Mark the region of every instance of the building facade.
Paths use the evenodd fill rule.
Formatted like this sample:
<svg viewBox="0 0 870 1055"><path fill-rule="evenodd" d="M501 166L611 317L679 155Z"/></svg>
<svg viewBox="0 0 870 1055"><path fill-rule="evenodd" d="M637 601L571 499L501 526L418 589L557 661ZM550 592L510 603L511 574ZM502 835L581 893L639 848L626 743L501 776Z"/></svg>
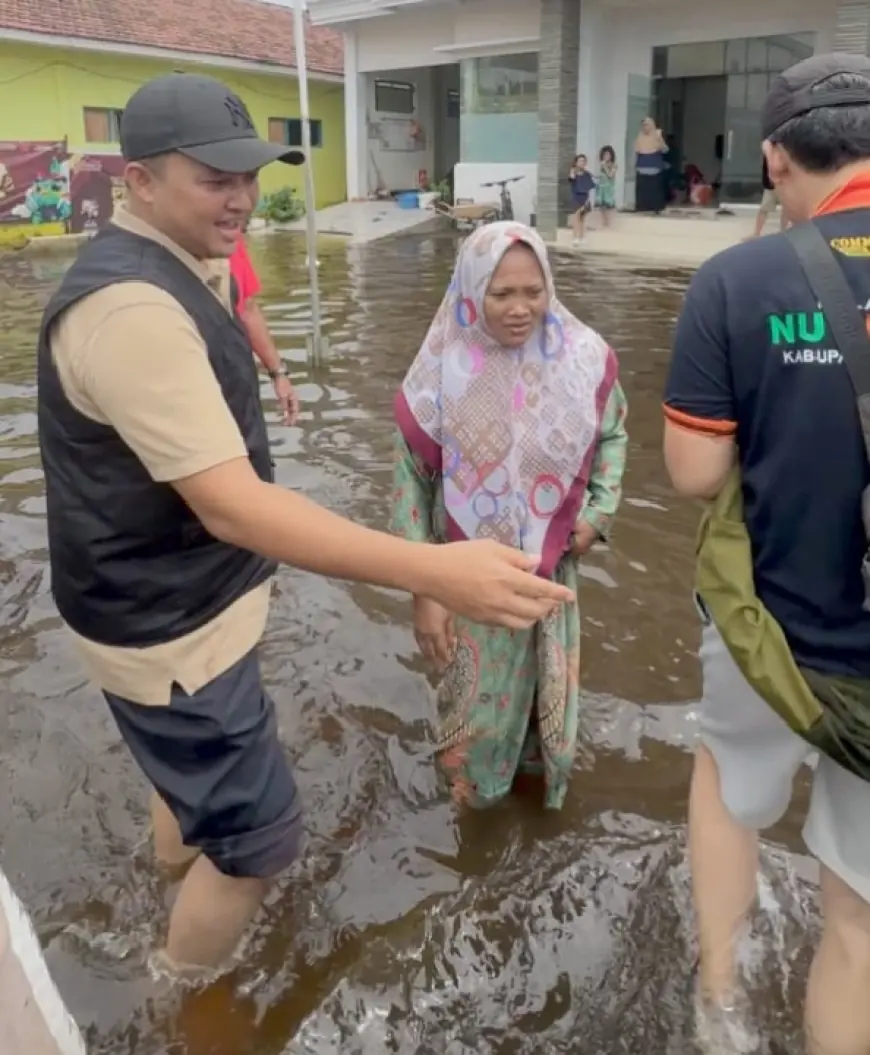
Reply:
<svg viewBox="0 0 870 1055"><path fill-rule="evenodd" d="M870 40L870 0L732 0L727 5L685 0L310 0L311 20L343 30L345 51L345 121L348 194L364 196L382 185L392 190L415 185L421 174L439 179L452 168L456 199L483 201L498 195L491 182L516 177L510 188L516 216L526 220L534 213L538 227L548 236L565 223L569 206L567 172L576 151L586 153L595 166L601 146L613 145L619 160L618 203L630 208L634 202L633 143L643 116L652 115L669 138L679 166L690 162L719 187L721 202L739 204L761 199L760 110L771 81L781 70L815 52L838 50L867 53Z"/></svg>
<svg viewBox="0 0 870 1055"><path fill-rule="evenodd" d="M0 142L66 141L70 155L118 154L119 117L131 94L149 79L172 71L208 73L226 82L245 102L261 135L293 145L302 145L291 11L243 0L227 0L216 6L208 0L154 0L146 5L118 5L118 14L109 21L95 18L88 0L65 0L64 27L41 25L38 6L23 0L5 0L0 7L0 63L5 103L0 109ZM338 31L309 25L306 40L309 69L313 167L318 206L332 204L346 198L343 78L343 43ZM302 195L302 170L270 165L261 176L261 188L266 193L288 185Z"/></svg>

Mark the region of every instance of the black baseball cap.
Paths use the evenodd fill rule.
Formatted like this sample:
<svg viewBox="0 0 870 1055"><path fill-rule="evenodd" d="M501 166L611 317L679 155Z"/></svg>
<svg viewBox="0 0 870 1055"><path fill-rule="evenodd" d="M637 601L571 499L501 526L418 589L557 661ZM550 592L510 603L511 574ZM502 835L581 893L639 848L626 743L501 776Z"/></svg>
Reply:
<svg viewBox="0 0 870 1055"><path fill-rule="evenodd" d="M838 74L853 74L870 79L870 58L862 55L843 53L830 53L813 56L794 65L778 76L772 85L762 110L762 131L764 139L770 139L787 121L820 108L844 106L870 105L870 82L866 87L846 88L824 87L818 90L812 90L819 84Z"/></svg>
<svg viewBox="0 0 870 1055"><path fill-rule="evenodd" d="M181 73L176 73L156 78L143 85L132 96L123 112L120 127L121 152L126 161L137 161L167 153L178 152L218 171L235 174L255 171L272 162L279 161L292 165L302 165L305 159L303 152L260 139L245 103L224 84L209 76Z"/></svg>

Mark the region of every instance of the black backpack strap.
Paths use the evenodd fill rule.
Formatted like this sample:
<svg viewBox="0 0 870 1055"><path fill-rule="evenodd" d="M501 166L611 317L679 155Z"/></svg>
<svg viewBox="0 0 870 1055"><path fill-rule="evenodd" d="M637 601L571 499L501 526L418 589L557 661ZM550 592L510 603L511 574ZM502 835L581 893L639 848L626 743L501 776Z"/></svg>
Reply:
<svg viewBox="0 0 870 1055"><path fill-rule="evenodd" d="M854 387L867 457L870 462L870 338L864 316L856 303L856 298L832 249L814 222L810 221L790 228L785 234L797 255L810 286L823 312ZM870 612L870 549L867 550L861 568L865 594L864 609ZM862 496L862 518L866 536L870 541L870 487L865 487Z"/></svg>
<svg viewBox="0 0 870 1055"><path fill-rule="evenodd" d="M856 303L856 298L840 265L825 238L813 221L790 227L786 235L798 257L811 288L826 318L855 390L865 444L870 461L870 340L864 318Z"/></svg>

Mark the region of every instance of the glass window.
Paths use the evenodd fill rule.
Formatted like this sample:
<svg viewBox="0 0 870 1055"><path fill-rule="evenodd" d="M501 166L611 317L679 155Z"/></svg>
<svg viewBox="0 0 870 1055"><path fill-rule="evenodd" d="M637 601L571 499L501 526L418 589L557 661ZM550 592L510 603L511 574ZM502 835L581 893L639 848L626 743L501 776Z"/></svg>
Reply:
<svg viewBox="0 0 870 1055"><path fill-rule="evenodd" d="M654 78L659 77L667 77L668 47L653 47L652 68L652 75Z"/></svg>
<svg viewBox="0 0 870 1055"><path fill-rule="evenodd" d="M725 72L730 74L746 72L747 54L747 42L744 38L727 41L726 45Z"/></svg>
<svg viewBox="0 0 870 1055"><path fill-rule="evenodd" d="M413 84L409 83L380 80L375 80L375 110L380 113L391 113L403 115L412 115L415 111L415 89Z"/></svg>
<svg viewBox="0 0 870 1055"><path fill-rule="evenodd" d="M120 139L120 124L123 111L119 109L86 107L83 111L85 142L108 143L117 143Z"/></svg>
<svg viewBox="0 0 870 1055"><path fill-rule="evenodd" d="M460 160L468 162L536 162L538 158L538 56L536 52L511 55L484 57L460 61Z"/></svg>
<svg viewBox="0 0 870 1055"><path fill-rule="evenodd" d="M474 112L486 112L497 113L536 112L538 107L538 55L534 53L479 58L468 61L470 77L471 98L466 97L466 103L470 104Z"/></svg>
<svg viewBox="0 0 870 1055"><path fill-rule="evenodd" d="M671 78L719 75L725 73L725 41L713 41L671 46L668 50L667 75Z"/></svg>
<svg viewBox="0 0 870 1055"><path fill-rule="evenodd" d="M766 73L753 73L746 76L746 108L756 111L760 114L769 91L770 75ZM761 139L761 129L759 120L758 135L759 143Z"/></svg>
<svg viewBox="0 0 870 1055"><path fill-rule="evenodd" d="M302 147L302 121L298 118L270 118L268 124L269 141L285 144L294 147ZM318 119L309 119L311 144L312 148L321 147L323 143L322 121Z"/></svg>
<svg viewBox="0 0 870 1055"><path fill-rule="evenodd" d="M751 73L756 72L762 72L768 70L768 42L766 38L752 38L748 40L747 71Z"/></svg>
<svg viewBox="0 0 870 1055"><path fill-rule="evenodd" d="M815 34L810 33L751 38L740 38L724 41L705 42L652 49L653 77L682 78L727 74L779 72L812 55L814 51Z"/></svg>

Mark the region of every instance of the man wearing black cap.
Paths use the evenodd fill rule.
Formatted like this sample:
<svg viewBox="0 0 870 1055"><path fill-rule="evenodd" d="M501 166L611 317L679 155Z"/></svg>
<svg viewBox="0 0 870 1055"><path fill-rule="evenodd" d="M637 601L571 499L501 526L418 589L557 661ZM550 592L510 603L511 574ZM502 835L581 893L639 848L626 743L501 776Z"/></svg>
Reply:
<svg viewBox="0 0 870 1055"><path fill-rule="evenodd" d="M847 697L870 702L870 623L861 571L867 544L860 501L870 474L851 375L796 252L796 240L820 232L822 257L848 279L843 301L850 317L870 304L870 59L852 55L819 55L798 64L776 79L763 110L763 150L772 183L795 230L734 246L702 266L690 286L677 327L665 400L665 457L674 485L681 493L710 500L698 560L698 599L703 621L701 733L690 798L690 844L701 953L699 1028L717 1051L761 1051L743 1012L735 970L735 951L756 891L757 831L776 822L788 807L793 780L812 749L790 728L801 729L798 700L823 705L820 729L866 727L870 708L836 710L828 701L827 686L848 685ZM823 937L810 974L806 1016L809 1050L815 1055L869 1055L870 1043L870 783L849 769L840 748L860 752L866 733L833 749L820 754L803 838L822 866Z"/></svg>
<svg viewBox="0 0 870 1055"><path fill-rule="evenodd" d="M154 787L153 823L157 855L171 865L192 862L172 912L164 959L178 966L213 967L228 959L272 879L296 858L301 830L297 787L278 741L274 708L262 688L256 650L267 619L271 578L279 561L340 578L371 582L431 597L475 620L526 627L571 597L567 590L531 574L536 560L484 540L438 547L406 542L352 523L273 483L269 447L249 340L235 312L227 263L257 202L257 171L268 162L295 160L285 147L259 140L244 103L217 80L182 73L153 80L132 95L122 118L121 136L129 198L112 223L83 249L45 311L38 350L39 430L45 476L53 596L133 755Z"/></svg>

